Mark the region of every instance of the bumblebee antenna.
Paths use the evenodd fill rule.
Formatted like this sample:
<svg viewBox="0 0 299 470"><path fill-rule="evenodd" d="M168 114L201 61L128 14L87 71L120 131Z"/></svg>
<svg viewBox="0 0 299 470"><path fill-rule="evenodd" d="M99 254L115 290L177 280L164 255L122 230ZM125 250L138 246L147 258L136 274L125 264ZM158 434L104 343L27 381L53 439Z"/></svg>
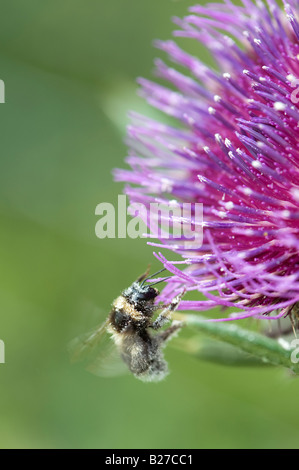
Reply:
<svg viewBox="0 0 299 470"><path fill-rule="evenodd" d="M145 278L141 284L141 288L143 286L146 281L154 277L158 274L159 274L167 269L165 268L162 269L150 276ZM158 281L161 282L163 281Z"/></svg>
<svg viewBox="0 0 299 470"><path fill-rule="evenodd" d="M167 277L163 279L160 280L148 285L148 287L151 287L155 285L165 281L171 278L173 276L168 276L170 277Z"/></svg>

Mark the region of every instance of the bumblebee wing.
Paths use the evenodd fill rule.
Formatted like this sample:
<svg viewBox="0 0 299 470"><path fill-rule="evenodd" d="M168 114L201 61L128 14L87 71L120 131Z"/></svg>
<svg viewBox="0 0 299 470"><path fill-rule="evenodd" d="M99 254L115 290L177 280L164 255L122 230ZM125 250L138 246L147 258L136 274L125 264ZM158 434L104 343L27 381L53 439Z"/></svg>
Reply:
<svg viewBox="0 0 299 470"><path fill-rule="evenodd" d="M74 339L69 346L69 350L71 362L83 362L88 371L96 375L104 377L110 377L122 374L127 371L127 369L121 358L119 353L112 339L107 331L108 321L86 334Z"/></svg>
<svg viewBox="0 0 299 470"><path fill-rule="evenodd" d="M87 365L86 369L95 375L102 377L114 377L128 373L128 369L125 364L122 360L119 352L117 348L110 337L110 343L107 347L105 355L100 354L92 361Z"/></svg>
<svg viewBox="0 0 299 470"><path fill-rule="evenodd" d="M98 350L104 348L108 336L106 328L107 328L107 320L106 322L85 334L78 337L72 340L69 344L68 349L70 357L72 363L78 362L82 362L89 358L95 354L97 354Z"/></svg>

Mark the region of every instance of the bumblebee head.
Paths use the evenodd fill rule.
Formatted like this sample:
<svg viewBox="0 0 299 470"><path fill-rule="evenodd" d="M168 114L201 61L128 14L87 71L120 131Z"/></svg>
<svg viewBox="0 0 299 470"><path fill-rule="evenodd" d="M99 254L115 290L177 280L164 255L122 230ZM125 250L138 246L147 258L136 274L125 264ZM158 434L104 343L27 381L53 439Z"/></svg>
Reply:
<svg viewBox="0 0 299 470"><path fill-rule="evenodd" d="M159 290L150 286L140 284L139 282L135 281L130 287L123 291L122 295L132 304L138 308L138 306L148 302L153 303L153 301L159 294Z"/></svg>
<svg viewBox="0 0 299 470"><path fill-rule="evenodd" d="M136 309L145 313L149 312L154 303L154 299L159 295L160 291L152 286L156 284L165 280L166 279L162 279L151 284L145 284L148 280L152 278L166 269L164 268L153 275L147 277L148 272L139 277L131 286L122 292L123 297L125 297L129 303L131 303Z"/></svg>

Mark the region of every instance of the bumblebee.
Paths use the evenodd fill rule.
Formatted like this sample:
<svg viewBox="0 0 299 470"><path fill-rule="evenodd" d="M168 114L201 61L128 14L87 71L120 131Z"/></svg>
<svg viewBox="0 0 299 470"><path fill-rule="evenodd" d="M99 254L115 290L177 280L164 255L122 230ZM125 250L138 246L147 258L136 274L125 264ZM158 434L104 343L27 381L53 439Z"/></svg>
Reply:
<svg viewBox="0 0 299 470"><path fill-rule="evenodd" d="M154 287L159 281L152 284L146 284L146 282L164 270L164 268L148 278L148 271L142 275L126 289L114 301L107 320L97 329L82 340L76 340L72 347L72 356L74 361L91 355L93 358L86 369L99 375L109 375L109 363L115 355L111 349L108 354L101 353L101 344L105 345L103 337L108 332L116 348L117 356L121 358L124 365L139 379L146 381L160 381L168 374L168 367L163 354L163 348L166 344L183 326L183 322L173 321L169 327L158 332L163 327L170 321L172 313L177 309L184 292L176 296L167 307L162 307L154 302L160 291ZM162 310L154 321L153 316L157 310Z"/></svg>

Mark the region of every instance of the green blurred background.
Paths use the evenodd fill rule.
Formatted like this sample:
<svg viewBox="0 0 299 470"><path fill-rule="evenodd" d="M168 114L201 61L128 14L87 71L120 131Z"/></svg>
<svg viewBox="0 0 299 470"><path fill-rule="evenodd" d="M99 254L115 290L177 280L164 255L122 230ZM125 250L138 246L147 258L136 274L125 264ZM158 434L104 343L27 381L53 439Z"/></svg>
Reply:
<svg viewBox="0 0 299 470"><path fill-rule="evenodd" d="M299 437L296 401L299 390L299 380L291 377L283 369L226 366L200 360L176 349L173 343L165 350L171 369L171 375L160 384L145 384L129 376L111 379L98 378L87 373L82 367L70 365L66 349L69 339L105 319L113 298L152 262L152 269L158 266L145 240L98 240L95 235L95 206L101 202L116 202L123 185L113 183L111 169L122 166L127 151L123 142L129 109L153 113L135 94L137 76L151 77L153 59L158 53L152 46L153 38L169 39L173 27L169 18L174 15L183 16L192 2L168 0L42 0L1 0L0 29L0 77L6 84L6 103L0 105L1 129L0 147L1 157L0 185L1 237L1 296L0 337L6 345L6 364L0 364L0 448L7 448L200 448L228 448L297 447ZM197 44L192 47L199 54L205 53Z"/></svg>

